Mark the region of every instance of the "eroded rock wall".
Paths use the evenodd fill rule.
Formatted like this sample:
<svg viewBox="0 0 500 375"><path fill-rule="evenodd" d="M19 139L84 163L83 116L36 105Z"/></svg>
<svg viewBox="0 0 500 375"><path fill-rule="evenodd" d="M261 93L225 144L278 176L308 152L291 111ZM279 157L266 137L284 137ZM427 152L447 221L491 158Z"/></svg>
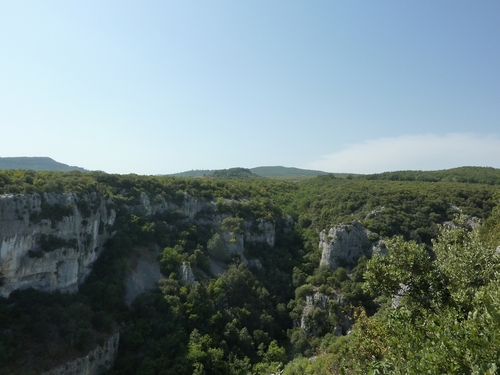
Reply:
<svg viewBox="0 0 500 375"><path fill-rule="evenodd" d="M14 290L32 287L39 290L49 292L53 291L76 292L80 283L84 281L101 252L105 240L110 237L111 228L116 218L113 201L94 192L89 194L56 193L4 195L0 197L0 295L7 296ZM228 256L238 255L246 264L259 268L263 267L258 259L246 260L244 253L245 243L267 243L272 249L276 241L276 224L272 221L261 219L246 220L240 233L233 233L221 230L221 223L231 215L218 213L216 200L201 200L185 194L174 202L168 201L162 196L149 197L145 194L141 194L138 204L127 208L129 212L149 216L159 213L169 212L178 214L180 218L210 226L219 231Z"/></svg>
<svg viewBox="0 0 500 375"><path fill-rule="evenodd" d="M99 345L85 356L65 363L48 371L42 372L41 375L98 375L103 373L111 368L117 355L119 340L119 333L116 333L106 340L102 346Z"/></svg>
<svg viewBox="0 0 500 375"><path fill-rule="evenodd" d="M0 195L0 276L1 280L0 295L7 296L14 290L32 287L36 289L49 292L57 290L71 292L78 290L78 286L90 273L92 265L100 254L102 245L109 236L109 229L114 223L116 215L111 203L96 193L92 193L78 196L73 193L49 193L39 194Z"/></svg>
<svg viewBox="0 0 500 375"><path fill-rule="evenodd" d="M256 230L250 221L246 223L245 237L245 241L250 242L257 242L266 243L273 247L275 246L276 238L276 228L274 223L263 219L259 219Z"/></svg>
<svg viewBox="0 0 500 375"><path fill-rule="evenodd" d="M351 224L339 224L329 229L328 232L324 229L320 234L320 239L319 246L322 251L322 255L320 265L326 265L334 269L341 267L347 267L354 266L357 260L364 255L371 255L373 251L373 244L369 238L370 232L358 222L354 222Z"/></svg>
<svg viewBox="0 0 500 375"><path fill-rule="evenodd" d="M167 201L163 196L158 195L150 199L144 192L140 197L140 205L133 208L140 211L145 215L150 216L157 213L170 212L177 212L182 216L192 221L196 218L196 215L205 210L212 211L215 209L215 201L207 200L200 200L185 193L182 202L176 203Z"/></svg>

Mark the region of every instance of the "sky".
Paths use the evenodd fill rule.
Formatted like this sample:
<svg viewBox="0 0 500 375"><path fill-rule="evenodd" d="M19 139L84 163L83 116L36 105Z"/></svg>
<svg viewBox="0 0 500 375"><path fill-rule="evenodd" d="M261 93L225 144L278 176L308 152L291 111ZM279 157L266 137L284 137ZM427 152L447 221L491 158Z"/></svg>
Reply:
<svg viewBox="0 0 500 375"><path fill-rule="evenodd" d="M437 170L469 165L500 167L500 2L496 0L343 1L328 0L176 1L158 0L136 1L33 1L0 0L0 157L25 156L46 156L67 164L110 173L165 174L191 170L282 165L333 172L372 173L395 170Z"/></svg>

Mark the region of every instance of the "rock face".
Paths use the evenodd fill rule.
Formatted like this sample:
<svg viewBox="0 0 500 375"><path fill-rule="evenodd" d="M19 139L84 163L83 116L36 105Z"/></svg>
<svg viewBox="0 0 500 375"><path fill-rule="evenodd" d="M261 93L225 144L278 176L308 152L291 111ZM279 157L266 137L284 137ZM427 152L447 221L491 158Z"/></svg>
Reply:
<svg viewBox="0 0 500 375"><path fill-rule="evenodd" d="M107 340L102 346L98 346L84 357L81 357L45 372L42 372L41 375L98 375L103 373L111 368L117 355L119 340L119 333L116 333Z"/></svg>
<svg viewBox="0 0 500 375"><path fill-rule="evenodd" d="M145 248L137 249L139 254L137 257L130 260L129 268L125 277L125 287L126 291L125 296L125 302L130 306L135 299L135 298L141 294L156 287L158 280L164 277L161 273L160 268L160 264L157 258L161 249L152 250Z"/></svg>
<svg viewBox="0 0 500 375"><path fill-rule="evenodd" d="M178 204L166 201L164 197L160 195L150 199L146 194L142 193L140 197L140 205L132 208L141 212L146 215L150 216L156 213L160 213L168 211L177 212L182 216L192 221L196 218L196 215L205 210L213 210L216 202L207 200L199 200L185 193L182 202L178 203Z"/></svg>
<svg viewBox="0 0 500 375"><path fill-rule="evenodd" d="M247 223L245 233L245 240L249 242L264 242L268 243L272 247L274 247L276 240L276 228L274 222L267 221L260 219L257 226L257 230L251 230L251 223Z"/></svg>
<svg viewBox="0 0 500 375"><path fill-rule="evenodd" d="M104 241L111 236L111 228L116 218L113 201L94 192L85 194L63 193L56 193L5 195L0 196L0 295L7 297L13 290L31 288L49 292L55 291L76 292L80 283L84 281L90 272L93 264L100 255ZM200 200L185 194L170 202L160 195L149 197L142 193L137 205L126 207L130 212L148 216L166 212L177 213L181 219L200 223L221 230L221 223L230 215L218 213L216 200ZM246 260L244 253L244 243L267 243L272 249L276 241L276 227L274 222L262 219L256 219L244 223L239 233L220 231L221 242L227 256L239 256L247 265L262 268L260 261L256 259ZM149 264L138 264L138 272L142 274ZM162 277L155 268L155 279ZM289 221L286 226L291 228L293 221ZM225 204L233 204L229 199ZM130 290L141 290L134 287ZM135 297L130 295L130 301Z"/></svg>
<svg viewBox="0 0 500 375"><path fill-rule="evenodd" d="M322 309L326 310L327 304L329 300L329 297L323 294L317 292L313 294L306 296L306 303L303 310L300 322L300 327L304 330L308 330L309 328L308 320L311 313L314 307L319 307Z"/></svg>
<svg viewBox="0 0 500 375"><path fill-rule="evenodd" d="M339 316L339 320L333 328L332 333L336 336L340 336L346 333L352 325L352 314L346 314L346 308L342 299L341 296L335 295L330 297L320 292L316 292L306 296L305 304L303 307L300 322L296 322L307 336L316 336L317 333L315 328L311 326L310 322L312 313L315 308L323 310L327 316L333 313L329 304L332 304L338 306L335 313Z"/></svg>
<svg viewBox="0 0 500 375"><path fill-rule="evenodd" d="M364 255L370 256L373 251L373 245L369 238L370 232L357 222L350 224L340 224L333 227L327 233L324 229L320 234L320 239L319 246L322 250L322 256L320 265L327 265L333 269L341 267L346 267L353 266L360 257Z"/></svg>
<svg viewBox="0 0 500 375"><path fill-rule="evenodd" d="M276 240L276 227L273 222L262 219L255 220L257 221L248 220L242 223L240 230L237 231L221 230L214 235L207 245L209 255L217 260L225 262L233 256L238 256L244 264L250 267L261 269L262 265L259 259L247 259L245 252L245 243L258 243L267 244L270 249L274 247ZM215 275L220 273L216 268L212 267L212 271Z"/></svg>
<svg viewBox="0 0 500 375"><path fill-rule="evenodd" d="M179 270L180 280L183 285L194 285L196 284L196 280L193 273L192 269L189 263L184 263L179 266Z"/></svg>
<svg viewBox="0 0 500 375"><path fill-rule="evenodd" d="M100 254L102 244L109 236L108 230L114 223L116 216L111 203L95 193L78 196L72 193L54 194L48 193L36 194L4 195L0 196L0 276L2 280L0 288L0 295L7 297L15 289L25 289L31 287L48 292L56 290L70 292L78 291L78 286L89 274L93 264Z"/></svg>
<svg viewBox="0 0 500 375"><path fill-rule="evenodd" d="M244 264L250 267L261 269L263 264L257 259L248 259L245 255L245 242L262 243L267 243L271 248L274 247L276 239L276 232L275 225L271 222L260 219L258 226L258 230L255 232L251 232L251 223L249 222L245 223L246 230L244 234L235 233L226 231L221 232L220 236L221 236L225 250L229 256L238 256Z"/></svg>

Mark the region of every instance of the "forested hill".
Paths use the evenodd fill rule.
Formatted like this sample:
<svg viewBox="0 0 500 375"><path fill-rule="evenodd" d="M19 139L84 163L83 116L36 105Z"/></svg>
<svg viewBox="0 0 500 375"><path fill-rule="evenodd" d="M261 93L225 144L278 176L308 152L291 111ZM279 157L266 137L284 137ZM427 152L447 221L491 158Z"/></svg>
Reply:
<svg viewBox="0 0 500 375"><path fill-rule="evenodd" d="M446 170L428 171L403 171L387 172L378 174L364 175L359 177L371 180L411 181L440 182L455 182L478 183L494 185L500 184L500 169L488 167L461 167Z"/></svg>
<svg viewBox="0 0 500 375"><path fill-rule="evenodd" d="M70 166L66 164L58 162L48 157L0 157L0 170L13 170L17 169L26 170L53 171L87 171L83 168L74 166Z"/></svg>
<svg viewBox="0 0 500 375"><path fill-rule="evenodd" d="M311 177L328 174L327 172L315 170L302 169L293 167L273 166L263 166L259 167L251 168L252 173L256 174L263 177L269 177L273 178L280 177Z"/></svg>
<svg viewBox="0 0 500 375"><path fill-rule="evenodd" d="M263 177L273 178L287 180L300 180L317 176L328 174L327 172L313 170L301 169L293 167L273 166L264 166L247 169L252 173L258 176ZM174 174L170 176L183 177L207 177L215 175L218 176L226 170L193 170ZM241 168L233 168L228 170L243 169ZM343 174L335 174L340 176Z"/></svg>
<svg viewBox="0 0 500 375"><path fill-rule="evenodd" d="M102 172L61 172L0 170L0 294L0 347L0 374L37 374L76 358L98 358L88 353L120 334L117 359L105 375L194 374L220 375L319 374L495 374L500 365L500 259L496 248L500 243L500 186L486 179L499 173L497 169L461 168L448 173L465 176L474 172L475 181L463 182L447 178L446 170L438 181L411 180L409 171L406 180L357 176L339 178L329 174L294 182L258 177L246 169L226 169L211 179L107 174ZM58 289L47 289L54 281L66 284L74 280L71 267L79 267L82 259L86 262L74 294L60 293ZM347 259L340 245L361 242L359 256ZM151 289L129 296L142 281L139 275L151 277Z"/></svg>
<svg viewBox="0 0 500 375"><path fill-rule="evenodd" d="M255 178L259 177L248 169L242 168L229 168L231 169L218 170L213 172L209 177L212 178L233 178L231 179L238 178Z"/></svg>

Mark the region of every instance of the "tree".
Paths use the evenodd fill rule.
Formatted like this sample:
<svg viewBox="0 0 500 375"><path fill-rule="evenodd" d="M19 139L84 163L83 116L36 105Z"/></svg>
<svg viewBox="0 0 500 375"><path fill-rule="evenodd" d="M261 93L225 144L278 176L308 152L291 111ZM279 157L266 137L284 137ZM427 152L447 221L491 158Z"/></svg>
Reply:
<svg viewBox="0 0 500 375"><path fill-rule="evenodd" d="M363 318L359 320L353 333L347 351L351 354L350 366L366 373L393 374L445 373L450 374L494 374L500 361L500 300L499 256L497 252L484 244L480 239L476 230L471 231L466 227L464 217L459 217L456 227L442 228L440 236L434 243L435 261L424 247L413 242L404 242L399 238L390 242L388 255L384 257L375 257L368 263L365 275L367 290L393 296L401 291L403 295L400 303L371 318Z"/></svg>
<svg viewBox="0 0 500 375"><path fill-rule="evenodd" d="M216 233L207 243L207 248L208 254L216 259L223 261L227 261L229 258L229 253L227 249L224 241L220 234Z"/></svg>
<svg viewBox="0 0 500 375"><path fill-rule="evenodd" d="M163 250L161 259L162 271L165 275L169 275L172 273L176 273L182 261L182 254L181 256L182 248L178 244L174 248L170 247L167 247Z"/></svg>

